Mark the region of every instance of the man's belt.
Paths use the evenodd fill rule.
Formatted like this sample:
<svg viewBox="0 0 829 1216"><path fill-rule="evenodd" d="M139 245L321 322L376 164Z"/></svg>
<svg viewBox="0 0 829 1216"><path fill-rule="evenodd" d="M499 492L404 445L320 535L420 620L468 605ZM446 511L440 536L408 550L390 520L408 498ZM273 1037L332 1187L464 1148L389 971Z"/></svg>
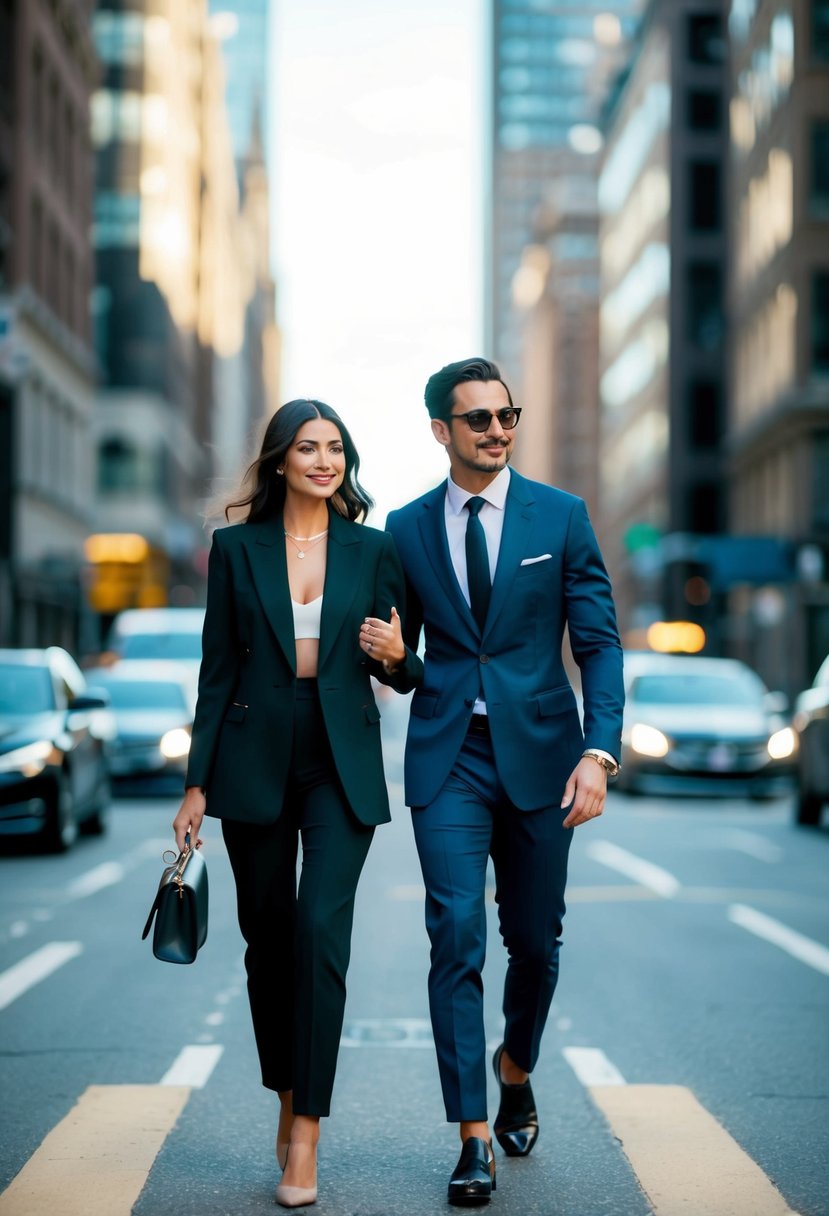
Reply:
<svg viewBox="0 0 829 1216"><path fill-rule="evenodd" d="M468 728L468 733L476 735L490 737L490 726L488 716L481 714L472 714Z"/></svg>

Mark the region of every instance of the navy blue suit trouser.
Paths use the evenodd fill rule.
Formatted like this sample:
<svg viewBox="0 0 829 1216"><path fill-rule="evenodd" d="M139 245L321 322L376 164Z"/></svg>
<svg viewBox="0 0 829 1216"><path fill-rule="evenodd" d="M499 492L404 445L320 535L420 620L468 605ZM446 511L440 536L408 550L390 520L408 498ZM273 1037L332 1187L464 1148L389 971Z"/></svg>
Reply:
<svg viewBox="0 0 829 1216"><path fill-rule="evenodd" d="M509 955L503 1000L506 1051L519 1068L531 1072L537 1061L541 1038L557 981L568 854L573 831L561 827L567 811L555 806L531 812L517 810L508 799L497 776L490 738L468 733L455 764L441 791L429 805L411 809L415 836L426 888L426 924L431 943L429 986L430 1011L448 1122L487 1120L487 1069L482 976L486 947L485 885L488 856L493 858L500 931Z"/></svg>

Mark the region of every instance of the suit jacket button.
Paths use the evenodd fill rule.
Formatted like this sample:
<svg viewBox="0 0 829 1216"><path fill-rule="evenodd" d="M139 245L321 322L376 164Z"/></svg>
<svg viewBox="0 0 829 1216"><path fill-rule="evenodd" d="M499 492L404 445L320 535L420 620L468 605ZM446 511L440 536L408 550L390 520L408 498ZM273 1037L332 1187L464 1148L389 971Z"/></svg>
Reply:
<svg viewBox="0 0 829 1216"><path fill-rule="evenodd" d="M490 661L490 657L486 654L482 654L479 658L480 663L485 664Z"/></svg>

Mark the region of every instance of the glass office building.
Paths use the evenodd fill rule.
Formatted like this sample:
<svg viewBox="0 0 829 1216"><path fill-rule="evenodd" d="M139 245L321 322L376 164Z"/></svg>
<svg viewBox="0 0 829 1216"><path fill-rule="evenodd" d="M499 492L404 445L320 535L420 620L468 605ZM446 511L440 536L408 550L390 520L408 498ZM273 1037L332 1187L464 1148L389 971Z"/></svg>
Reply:
<svg viewBox="0 0 829 1216"><path fill-rule="evenodd" d="M611 82L623 63L643 5L641 0L580 0L576 3L546 3L541 0L493 0L492 14L491 143L491 201L487 329L488 348L508 376L517 376L521 360L521 319L513 304L512 285L525 246L533 240L534 216L550 185L566 175L580 175L601 147L600 116Z"/></svg>

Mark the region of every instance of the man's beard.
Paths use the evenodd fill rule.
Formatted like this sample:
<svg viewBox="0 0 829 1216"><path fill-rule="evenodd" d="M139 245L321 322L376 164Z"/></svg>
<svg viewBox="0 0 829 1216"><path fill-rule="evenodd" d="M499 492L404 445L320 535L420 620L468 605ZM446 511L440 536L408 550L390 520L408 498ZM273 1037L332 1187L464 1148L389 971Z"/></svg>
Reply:
<svg viewBox="0 0 829 1216"><path fill-rule="evenodd" d="M469 459L459 455L458 458L465 467L473 471L486 473L499 471L508 464L511 458L511 449L505 446L501 449L506 453L506 460L503 464L489 456L483 456L482 449L478 449L477 458Z"/></svg>

